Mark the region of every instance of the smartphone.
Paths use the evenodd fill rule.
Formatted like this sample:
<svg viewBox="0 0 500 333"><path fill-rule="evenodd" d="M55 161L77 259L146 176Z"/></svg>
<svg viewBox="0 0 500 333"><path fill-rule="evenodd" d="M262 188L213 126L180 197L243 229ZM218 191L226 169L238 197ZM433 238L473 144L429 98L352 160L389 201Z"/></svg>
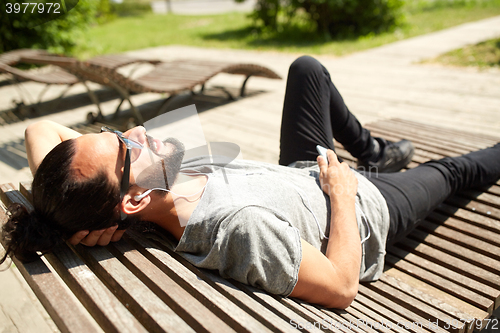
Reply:
<svg viewBox="0 0 500 333"><path fill-rule="evenodd" d="M319 145L317 145L316 148L320 156L321 155L328 163L327 153L327 149Z"/></svg>

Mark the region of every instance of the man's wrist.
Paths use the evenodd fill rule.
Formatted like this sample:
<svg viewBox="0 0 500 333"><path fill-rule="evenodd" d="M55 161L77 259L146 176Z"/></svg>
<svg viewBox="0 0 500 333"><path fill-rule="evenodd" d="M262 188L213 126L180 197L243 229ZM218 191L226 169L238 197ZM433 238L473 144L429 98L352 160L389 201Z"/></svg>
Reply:
<svg viewBox="0 0 500 333"><path fill-rule="evenodd" d="M334 207L335 209L343 207L348 207L352 205L353 207L355 204L355 196L337 195L335 195L330 197L330 202L332 206L332 210Z"/></svg>

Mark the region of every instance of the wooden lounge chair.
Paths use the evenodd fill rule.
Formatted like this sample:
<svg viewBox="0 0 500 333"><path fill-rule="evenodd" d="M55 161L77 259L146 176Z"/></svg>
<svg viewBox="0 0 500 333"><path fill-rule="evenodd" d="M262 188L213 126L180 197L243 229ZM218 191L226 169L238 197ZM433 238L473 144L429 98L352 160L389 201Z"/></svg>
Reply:
<svg viewBox="0 0 500 333"><path fill-rule="evenodd" d="M44 95L52 84L69 86L60 95L56 100L59 101L75 83L79 82L78 78L60 69L55 69L48 72L40 73L36 73L29 71L25 71L12 67L16 65L20 62L21 57L39 56L44 55L51 55L47 51L36 49L20 49L0 54L0 73L5 73L10 74L10 79L18 91L22 101L26 105L32 105L35 107L40 103ZM25 81L34 81L34 82L46 84L46 87L40 93L36 102L31 101L31 94L25 90L21 83Z"/></svg>
<svg viewBox="0 0 500 333"><path fill-rule="evenodd" d="M6 52L0 54L0 63L5 64L10 66L14 66L20 62L20 58L24 56L28 57L33 56L46 55L50 55L50 53L44 50L38 49L19 49L15 50Z"/></svg>
<svg viewBox="0 0 500 333"><path fill-rule="evenodd" d="M402 242L389 249L386 261L387 267L379 282L360 284L358 295L351 306L344 311L323 308L292 299L277 297L230 280L223 279L214 272L195 268L187 263L157 240L146 238L128 231L123 239L106 247L63 246L44 258L52 265L51 269L41 260L27 264L15 263L61 331L68 332L95 331L96 324L106 332L187 331L220 332L295 332L302 327L305 332L352 332L415 333L442 332L471 333L475 327L493 326L490 316L500 303L500 182L480 191L467 191L454 196L439 207L413 232ZM385 120L366 126L376 135L392 140L407 138L412 140L417 149L410 168L433 158L456 155L493 145L500 140L489 136L472 134L400 120ZM30 191L29 184L22 183L19 191L10 184L0 185L0 196L4 203L21 202L29 205ZM355 161L339 144L336 152L347 161ZM61 287L58 274L78 300ZM0 218L6 217L0 212Z"/></svg>
<svg viewBox="0 0 500 333"><path fill-rule="evenodd" d="M116 114L124 100L128 101L139 124L143 123L142 116L130 100L130 93L144 93L149 92L170 94L159 109L157 114L163 113L171 99L182 92L193 91L196 86L201 85L202 92L206 82L219 73L239 74L244 75L245 79L240 90L240 96L244 96L246 84L250 77L256 76L274 79L281 79L281 77L273 71L265 67L253 64L243 64L215 61L177 60L158 63L150 72L137 78L133 79L120 74L113 68L103 66L103 62L96 58L82 62L72 58L47 56L21 57L21 61L38 64L52 64L62 68L83 80L89 80L116 89L122 99L116 111ZM235 99L230 93L225 90L229 97Z"/></svg>
<svg viewBox="0 0 500 333"><path fill-rule="evenodd" d="M30 63L29 59L33 57L35 58L40 56L47 57L53 57L60 58L57 55L48 53L47 51L34 49L22 49L0 54L0 73L4 72L10 74L13 82L18 90L23 101L27 105L37 105L41 102L43 95L47 92L51 85L67 85L67 87L56 99L56 103L60 101L73 85L77 83L83 83L92 102L97 106L99 118L103 117L98 98L88 86L86 77L76 76L61 68L56 66L49 71L40 73L34 73L29 71L25 71L12 67L17 64L23 62ZM155 60L145 60L123 55L107 55L94 58L88 61L109 71L115 71L119 68L131 64L137 64L146 62L154 64L160 62ZM46 84L46 86L40 93L36 102L31 101L27 96L32 96L26 91L20 83L25 81L31 81Z"/></svg>

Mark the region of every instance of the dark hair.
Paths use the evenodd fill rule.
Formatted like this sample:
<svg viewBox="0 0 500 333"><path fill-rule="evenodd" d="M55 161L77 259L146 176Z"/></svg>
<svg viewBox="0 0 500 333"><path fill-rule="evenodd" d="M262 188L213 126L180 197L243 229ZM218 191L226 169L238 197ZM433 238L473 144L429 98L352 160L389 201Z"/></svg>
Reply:
<svg viewBox="0 0 500 333"><path fill-rule="evenodd" d="M82 180L78 179L70 168L76 151L74 140L67 140L58 145L48 153L38 168L32 184L33 211L29 211L26 207L20 204L11 205L8 210L9 217L2 229L2 235L6 251L5 255L0 260L1 264L8 255L12 254L22 261L31 261L37 258L37 250L45 254L80 230L96 230L106 228L117 224L119 220L119 212L120 192L118 184L113 184L104 171L100 170L94 178ZM126 225L120 225L120 229L125 229Z"/></svg>

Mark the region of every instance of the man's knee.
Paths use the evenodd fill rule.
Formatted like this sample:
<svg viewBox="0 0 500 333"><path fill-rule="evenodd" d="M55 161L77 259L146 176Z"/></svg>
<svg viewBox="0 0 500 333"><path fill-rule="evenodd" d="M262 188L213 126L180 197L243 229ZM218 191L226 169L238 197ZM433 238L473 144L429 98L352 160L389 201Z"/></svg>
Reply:
<svg viewBox="0 0 500 333"><path fill-rule="evenodd" d="M289 75L300 76L305 76L310 75L314 73L323 73L324 69L320 62L314 58L309 56L301 56L292 63L289 70Z"/></svg>

